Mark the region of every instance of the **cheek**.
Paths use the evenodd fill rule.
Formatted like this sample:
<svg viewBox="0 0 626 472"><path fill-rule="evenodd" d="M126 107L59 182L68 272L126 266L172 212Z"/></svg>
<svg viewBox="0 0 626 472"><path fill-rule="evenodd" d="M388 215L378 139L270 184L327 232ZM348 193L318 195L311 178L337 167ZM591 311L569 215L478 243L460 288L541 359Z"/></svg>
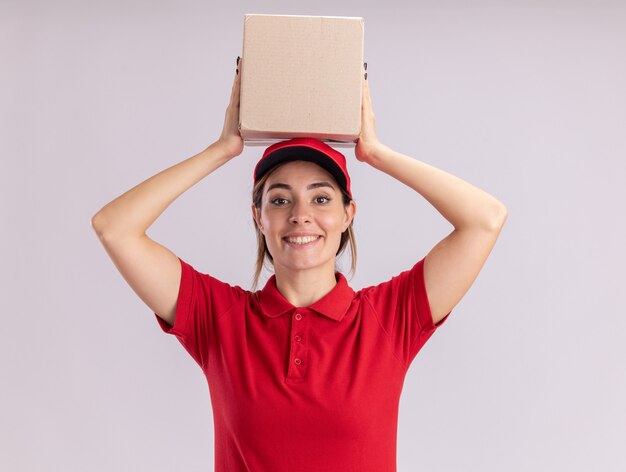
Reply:
<svg viewBox="0 0 626 472"><path fill-rule="evenodd" d="M321 216L319 220L322 225L329 231L339 234L339 238L342 231L343 221L343 214L338 214L330 214Z"/></svg>
<svg viewBox="0 0 626 472"><path fill-rule="evenodd" d="M260 221L262 226L262 233L264 234L267 246L276 244L280 234L284 233L288 227L285 223L283 218L276 214L271 212L263 213Z"/></svg>
<svg viewBox="0 0 626 472"><path fill-rule="evenodd" d="M275 225L276 215L271 212L272 211L267 211L264 209L260 214L260 221L261 225L265 228L269 228Z"/></svg>

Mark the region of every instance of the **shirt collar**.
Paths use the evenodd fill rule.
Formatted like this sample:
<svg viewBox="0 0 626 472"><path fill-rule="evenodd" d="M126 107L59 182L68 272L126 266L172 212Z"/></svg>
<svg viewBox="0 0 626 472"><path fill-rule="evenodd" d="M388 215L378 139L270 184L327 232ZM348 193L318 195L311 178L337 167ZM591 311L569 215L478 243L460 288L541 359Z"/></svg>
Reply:
<svg viewBox="0 0 626 472"><path fill-rule="evenodd" d="M354 293L353 288L349 287L344 275L339 272L335 272L337 283L331 291L319 300L306 308L313 310L325 316L334 320L339 321L344 317L354 297ZM277 317L297 308L293 305L281 294L276 285L276 277L274 273L268 281L259 295L259 302L263 313L270 318Z"/></svg>

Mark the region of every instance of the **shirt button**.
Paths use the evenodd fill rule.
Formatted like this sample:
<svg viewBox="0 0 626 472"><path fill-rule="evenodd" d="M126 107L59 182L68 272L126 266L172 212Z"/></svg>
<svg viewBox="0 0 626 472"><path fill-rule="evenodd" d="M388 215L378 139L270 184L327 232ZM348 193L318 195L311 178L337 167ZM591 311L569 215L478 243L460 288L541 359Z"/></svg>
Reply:
<svg viewBox="0 0 626 472"><path fill-rule="evenodd" d="M300 365L302 363L301 359L297 358L296 359L295 357L294 362L296 365Z"/></svg>
<svg viewBox="0 0 626 472"><path fill-rule="evenodd" d="M302 315L300 313L296 313L295 315L295 319L297 320L301 320L302 319Z"/></svg>
<svg viewBox="0 0 626 472"><path fill-rule="evenodd" d="M295 340L299 342L300 340L301 342L301 336L297 335L295 336Z"/></svg>

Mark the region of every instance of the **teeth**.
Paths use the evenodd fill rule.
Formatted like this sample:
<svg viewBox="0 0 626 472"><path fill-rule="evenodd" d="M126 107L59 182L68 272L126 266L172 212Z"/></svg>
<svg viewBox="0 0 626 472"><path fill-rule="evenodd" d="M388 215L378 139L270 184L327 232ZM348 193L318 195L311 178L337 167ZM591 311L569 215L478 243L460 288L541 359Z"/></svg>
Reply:
<svg viewBox="0 0 626 472"><path fill-rule="evenodd" d="M309 236L305 237L294 237L286 238L288 242L299 244L303 244L308 243L317 239L318 239L318 236Z"/></svg>

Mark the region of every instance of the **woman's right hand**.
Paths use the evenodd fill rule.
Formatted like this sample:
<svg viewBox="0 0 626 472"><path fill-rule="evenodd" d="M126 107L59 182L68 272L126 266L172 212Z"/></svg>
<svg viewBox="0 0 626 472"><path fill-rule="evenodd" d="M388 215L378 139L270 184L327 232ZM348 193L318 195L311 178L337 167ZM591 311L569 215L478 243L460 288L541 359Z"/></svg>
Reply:
<svg viewBox="0 0 626 472"><path fill-rule="evenodd" d="M230 102L226 110L224 124L222 132L216 144L217 144L230 156L235 157L242 153L244 145L243 140L239 132L239 119L240 97L240 85L241 71L243 60L239 58L237 72L234 79L231 93Z"/></svg>

